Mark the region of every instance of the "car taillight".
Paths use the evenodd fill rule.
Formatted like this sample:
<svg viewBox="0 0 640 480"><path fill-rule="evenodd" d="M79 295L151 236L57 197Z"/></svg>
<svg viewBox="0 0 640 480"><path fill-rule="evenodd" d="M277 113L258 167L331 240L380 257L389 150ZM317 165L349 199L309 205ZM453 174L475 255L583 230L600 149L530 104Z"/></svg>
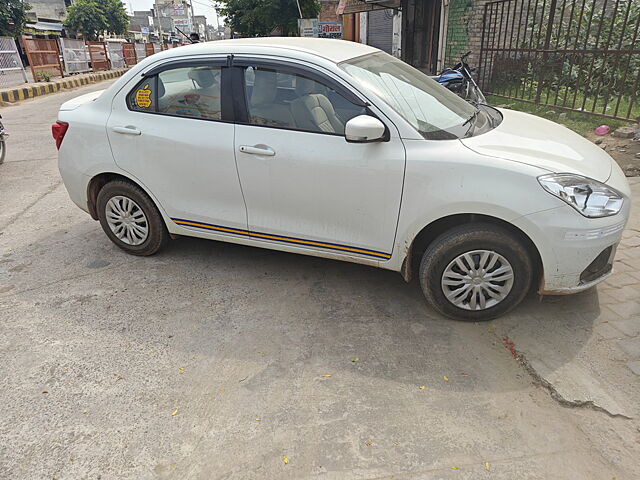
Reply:
<svg viewBox="0 0 640 480"><path fill-rule="evenodd" d="M52 125L52 135L55 140L57 149L59 149L66 133L68 129L69 125L67 122L58 121Z"/></svg>

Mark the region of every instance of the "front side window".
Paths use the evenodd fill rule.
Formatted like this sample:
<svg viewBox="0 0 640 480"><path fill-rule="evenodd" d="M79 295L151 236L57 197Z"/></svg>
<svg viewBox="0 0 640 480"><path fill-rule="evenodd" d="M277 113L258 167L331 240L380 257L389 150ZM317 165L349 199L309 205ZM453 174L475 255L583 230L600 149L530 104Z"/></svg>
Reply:
<svg viewBox="0 0 640 480"><path fill-rule="evenodd" d="M416 69L390 55L380 52L353 59L340 64L343 69L369 90L373 92L398 113L427 139L452 139L465 137L471 131L472 121L480 111L473 106Z"/></svg>
<svg viewBox="0 0 640 480"><path fill-rule="evenodd" d="M249 124L276 127L320 133L344 135L344 125L352 118L365 113L365 108L352 103L330 87L309 77L279 69L247 67L244 74L249 120Z"/></svg>
<svg viewBox="0 0 640 480"><path fill-rule="evenodd" d="M221 120L221 67L209 66L192 66L194 67L177 68L163 71L152 77L145 79L136 86L128 96L127 101L129 108L135 111L156 113L212 120Z"/></svg>

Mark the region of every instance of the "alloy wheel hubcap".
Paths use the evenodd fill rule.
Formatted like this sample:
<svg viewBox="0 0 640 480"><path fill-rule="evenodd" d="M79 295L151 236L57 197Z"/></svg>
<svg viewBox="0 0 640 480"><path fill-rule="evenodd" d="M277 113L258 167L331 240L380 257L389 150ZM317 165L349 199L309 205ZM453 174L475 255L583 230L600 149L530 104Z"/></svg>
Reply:
<svg viewBox="0 0 640 480"><path fill-rule="evenodd" d="M117 238L126 244L134 246L142 244L148 238L148 224L147 219L143 211L136 202L125 196L114 196L108 200L105 208L106 220L111 230Z"/></svg>
<svg viewBox="0 0 640 480"><path fill-rule="evenodd" d="M514 277L513 269L509 262L501 255L493 251L487 250L473 250L460 255L450 262L443 272L441 283L442 290L449 302L458 307L467 310L483 310L493 307L505 299L512 289Z"/></svg>

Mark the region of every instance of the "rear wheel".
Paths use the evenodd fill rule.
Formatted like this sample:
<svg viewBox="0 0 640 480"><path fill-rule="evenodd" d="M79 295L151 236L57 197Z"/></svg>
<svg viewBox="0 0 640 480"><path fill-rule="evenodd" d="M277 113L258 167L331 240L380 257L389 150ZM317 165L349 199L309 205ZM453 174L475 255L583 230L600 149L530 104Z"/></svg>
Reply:
<svg viewBox="0 0 640 480"><path fill-rule="evenodd" d="M155 205L145 192L138 187L128 182L120 180L114 180L103 186L97 197L97 211L100 223L107 236L119 247L130 254L144 256L152 255L162 248L169 240L169 235L163 220Z"/></svg>
<svg viewBox="0 0 640 480"><path fill-rule="evenodd" d="M0 141L0 164L4 163L6 151L6 146L5 141Z"/></svg>
<svg viewBox="0 0 640 480"><path fill-rule="evenodd" d="M420 282L427 301L433 308L445 316L468 321L480 321L495 318L511 310L521 302L529 290L531 284L533 271L529 254L518 237L506 229L490 224L476 224L457 227L442 234L432 242L424 253L420 268Z"/></svg>

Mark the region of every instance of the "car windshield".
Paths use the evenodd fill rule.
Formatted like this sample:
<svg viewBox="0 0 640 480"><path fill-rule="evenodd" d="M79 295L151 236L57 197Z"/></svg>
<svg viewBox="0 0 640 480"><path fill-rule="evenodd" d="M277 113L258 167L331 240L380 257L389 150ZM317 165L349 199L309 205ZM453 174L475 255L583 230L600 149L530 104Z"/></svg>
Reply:
<svg viewBox="0 0 640 480"><path fill-rule="evenodd" d="M427 139L448 139L463 138L470 133L470 125L478 112L476 108L418 70L388 54L379 52L352 59L340 64L341 68L378 96L411 124Z"/></svg>

